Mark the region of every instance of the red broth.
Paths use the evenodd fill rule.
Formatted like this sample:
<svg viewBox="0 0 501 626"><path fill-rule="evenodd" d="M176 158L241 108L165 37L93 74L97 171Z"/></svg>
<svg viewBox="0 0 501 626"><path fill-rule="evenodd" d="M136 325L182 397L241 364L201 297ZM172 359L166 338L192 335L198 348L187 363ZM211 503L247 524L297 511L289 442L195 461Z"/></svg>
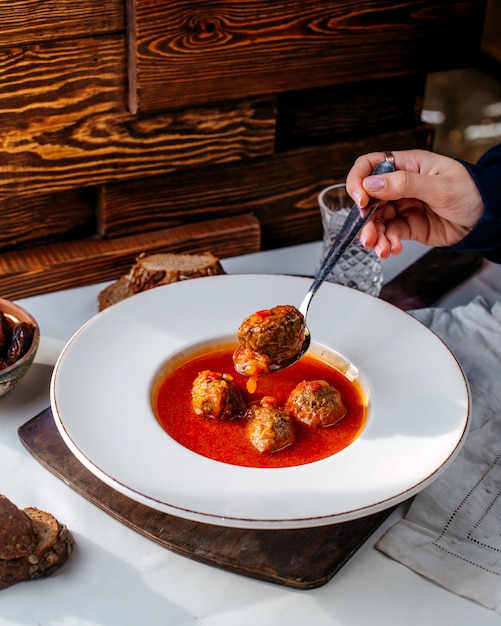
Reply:
<svg viewBox="0 0 501 626"><path fill-rule="evenodd" d="M196 453L218 461L234 465L253 467L288 467L310 463L330 456L345 448L357 438L363 428L367 412L366 398L358 383L349 380L339 371L327 363L309 355L304 356L298 363L280 372L258 378L257 390L251 395L246 390L247 378L238 374L233 367L232 354L236 346L227 346L199 354L180 364L171 371L167 371L160 377L153 394L153 407L158 420L166 432L177 442ZM339 390L347 411L346 416L338 423L330 427L311 429L301 425L296 426L296 439L292 445L274 453L259 453L247 439L245 418L223 421L196 415L191 406L191 386L198 374L204 370L231 374L235 383L240 387L247 402L254 402L266 395L275 397L282 407L290 392L300 381L323 379Z"/></svg>

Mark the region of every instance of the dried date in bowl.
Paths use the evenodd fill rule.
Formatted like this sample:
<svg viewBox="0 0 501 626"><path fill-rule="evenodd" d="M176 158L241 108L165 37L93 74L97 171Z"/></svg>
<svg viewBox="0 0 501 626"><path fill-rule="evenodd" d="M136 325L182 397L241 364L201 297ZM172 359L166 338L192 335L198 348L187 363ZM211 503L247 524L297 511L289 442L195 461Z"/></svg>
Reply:
<svg viewBox="0 0 501 626"><path fill-rule="evenodd" d="M0 299L0 396L4 395L13 388L26 373L33 362L39 344L40 334L38 325L33 316L20 306L8 300Z"/></svg>

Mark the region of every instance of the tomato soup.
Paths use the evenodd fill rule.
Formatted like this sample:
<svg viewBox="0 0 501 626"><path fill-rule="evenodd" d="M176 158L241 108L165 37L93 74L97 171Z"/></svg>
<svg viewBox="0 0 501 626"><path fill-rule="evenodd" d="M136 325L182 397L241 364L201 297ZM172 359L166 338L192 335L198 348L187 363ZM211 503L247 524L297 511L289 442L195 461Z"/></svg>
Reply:
<svg viewBox="0 0 501 626"><path fill-rule="evenodd" d="M288 467L310 463L330 456L345 448L357 438L363 428L367 412L367 400L358 382L348 380L345 375L324 361L307 354L298 362L285 370L258 378L256 391L250 395L246 388L247 378L234 371L232 356L236 344L197 354L171 370L167 369L158 379L152 398L155 414L162 427L177 442L196 453L224 463L250 467ZM242 418L225 421L197 415L191 407L191 390L193 382L203 369L229 374L240 388L247 403L259 401L263 396L273 396L283 408L292 389L303 380L325 380L339 391L347 411L346 416L338 423L330 427L310 428L297 423L295 443L274 453L256 451L248 438L246 430L247 420Z"/></svg>

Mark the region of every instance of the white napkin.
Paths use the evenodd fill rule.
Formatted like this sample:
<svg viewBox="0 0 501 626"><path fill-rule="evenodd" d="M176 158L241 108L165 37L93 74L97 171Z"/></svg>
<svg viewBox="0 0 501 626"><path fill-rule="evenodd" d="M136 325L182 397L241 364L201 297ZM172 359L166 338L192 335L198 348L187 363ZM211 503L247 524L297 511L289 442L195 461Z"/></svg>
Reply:
<svg viewBox="0 0 501 626"><path fill-rule="evenodd" d="M501 614L501 301L491 303L487 297L479 296L469 304L449 310L436 308L414 311L413 315L428 326L448 345L462 366L470 386L472 401L471 427L463 448L449 467L438 479L416 496L405 518L389 529L375 546L381 551L456 594L469 598Z"/></svg>

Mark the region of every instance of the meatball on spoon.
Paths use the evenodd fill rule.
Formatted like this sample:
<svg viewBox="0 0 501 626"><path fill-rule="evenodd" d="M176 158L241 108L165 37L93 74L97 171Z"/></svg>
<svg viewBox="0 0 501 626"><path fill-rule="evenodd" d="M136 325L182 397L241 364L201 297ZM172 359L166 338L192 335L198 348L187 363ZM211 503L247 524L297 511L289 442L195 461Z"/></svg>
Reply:
<svg viewBox="0 0 501 626"><path fill-rule="evenodd" d="M260 328L259 321L263 317L263 313L273 313L276 319L276 309L284 309L287 307L276 307L269 311L256 313L245 320L239 330L239 338L240 344L235 351L233 360L236 371L243 375L254 377L272 373L282 370L298 361L309 349L311 342L311 334L306 324L306 318L311 300L332 269L358 234L364 225L368 221L380 204L376 199L368 203L362 216L357 204L353 205L342 227L327 254L299 308L295 310L298 316L303 322L297 348L290 354L283 350L274 351L266 349L267 339L264 333L269 331ZM390 152L386 152L386 159L375 167L373 174L381 174L395 171L394 159ZM287 335L285 325L290 327L291 323L290 310L287 315L283 314L282 321L274 319L274 337L277 337L277 325L284 324L283 336ZM256 347L256 340L252 344L246 344L240 331L246 325L246 336L253 335L254 338L262 332L263 336L260 343L261 347ZM248 331L249 321L258 320L252 333ZM277 345L275 340L272 345Z"/></svg>

